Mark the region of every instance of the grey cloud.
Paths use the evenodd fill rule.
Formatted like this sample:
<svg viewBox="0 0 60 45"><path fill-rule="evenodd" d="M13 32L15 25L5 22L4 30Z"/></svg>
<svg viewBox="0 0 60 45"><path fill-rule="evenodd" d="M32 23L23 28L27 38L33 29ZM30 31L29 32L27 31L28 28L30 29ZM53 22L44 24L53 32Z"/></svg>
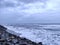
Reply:
<svg viewBox="0 0 60 45"><path fill-rule="evenodd" d="M0 8L4 7L2 8L7 7L14 7L21 6L21 3L23 2L16 1L10 0L12 1L6 0L8 1L2 0L0 0Z"/></svg>
<svg viewBox="0 0 60 45"><path fill-rule="evenodd" d="M39 13L40 10L38 11L39 10L34 7L33 6L36 6L34 5L34 2L37 2L38 4L41 4L36 1L44 2L45 3L47 0L10 0L10 1L8 0L6 2L5 0L0 0L0 6L1 8L0 8L0 23L44 23L44 22L48 22L49 23L49 22L54 22L54 23L56 22L57 23L60 22L60 11L58 10L55 12L55 11L51 12L53 10L46 12L45 13L43 12L43 13ZM27 4L30 3L31 5L30 5L31 7L28 6ZM39 9L41 8L39 6L41 5L38 5ZM34 14L30 14L30 13L34 13ZM24 6L27 5L27 7ZM32 8L32 10L30 8ZM36 12L33 11L36 11ZM10 2L10 1L12 1ZM22 10L24 10L22 11ZM16 1L16 2L15 2ZM23 3L23 4L22 3ZM32 6L31 6L32 5ZM37 13L36 13L37 12Z"/></svg>
<svg viewBox="0 0 60 45"><path fill-rule="evenodd" d="M60 12L56 12L52 13L53 12L49 13L44 13L34 14L24 19L21 19L24 21L20 21L18 22L27 23L60 23Z"/></svg>
<svg viewBox="0 0 60 45"><path fill-rule="evenodd" d="M48 0L18 0L25 3L31 3L39 1L42 2L46 2Z"/></svg>
<svg viewBox="0 0 60 45"><path fill-rule="evenodd" d="M12 7L23 6L21 3L27 4L25 3L31 3L39 1L42 2L46 2L48 0L13 0L15 1L11 0L12 1L5 0L7 1L3 0L0 0L0 8L3 7Z"/></svg>

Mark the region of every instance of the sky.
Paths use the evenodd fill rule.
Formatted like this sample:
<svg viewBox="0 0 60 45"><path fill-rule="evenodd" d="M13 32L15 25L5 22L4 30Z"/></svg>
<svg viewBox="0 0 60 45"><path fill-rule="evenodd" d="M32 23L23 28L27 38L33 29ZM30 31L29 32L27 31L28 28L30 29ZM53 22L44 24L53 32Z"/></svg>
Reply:
<svg viewBox="0 0 60 45"><path fill-rule="evenodd" d="M0 24L6 24L9 23L7 24L14 23L60 23L60 0L0 0Z"/></svg>

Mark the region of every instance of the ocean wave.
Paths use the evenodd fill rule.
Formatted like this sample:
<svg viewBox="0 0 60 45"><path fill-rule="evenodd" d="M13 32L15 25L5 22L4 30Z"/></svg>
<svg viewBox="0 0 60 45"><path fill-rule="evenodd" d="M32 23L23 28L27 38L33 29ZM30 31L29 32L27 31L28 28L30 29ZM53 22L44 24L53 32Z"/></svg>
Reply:
<svg viewBox="0 0 60 45"><path fill-rule="evenodd" d="M33 28L33 25L32 28L31 28L31 26L28 28L21 26L18 27L18 26L4 26L7 27L9 29L7 30L9 32L20 36L20 37L24 37L38 43L38 42L43 42L44 45L60 45L60 25L39 25L38 27L40 27L40 29L35 29L35 28ZM36 26L35 26L36 27ZM30 29L31 28L31 29Z"/></svg>

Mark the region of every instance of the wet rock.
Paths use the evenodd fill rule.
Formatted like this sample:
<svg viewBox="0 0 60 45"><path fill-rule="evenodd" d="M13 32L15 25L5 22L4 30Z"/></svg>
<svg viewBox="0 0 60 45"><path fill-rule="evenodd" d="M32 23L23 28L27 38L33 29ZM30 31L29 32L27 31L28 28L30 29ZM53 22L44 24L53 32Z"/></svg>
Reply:
<svg viewBox="0 0 60 45"><path fill-rule="evenodd" d="M37 42L32 42L32 41L23 37L20 37L10 33L5 30L8 29L0 25L0 45L42 45L42 42L36 43Z"/></svg>
<svg viewBox="0 0 60 45"><path fill-rule="evenodd" d="M40 45L43 45L42 42L37 43Z"/></svg>
<svg viewBox="0 0 60 45"><path fill-rule="evenodd" d="M5 26L0 25L0 30L4 31L8 28L3 27Z"/></svg>
<svg viewBox="0 0 60 45"><path fill-rule="evenodd" d="M7 43L5 43L5 45L10 45Z"/></svg>
<svg viewBox="0 0 60 45"><path fill-rule="evenodd" d="M5 42L5 40L4 39L0 39L0 42Z"/></svg>
<svg viewBox="0 0 60 45"><path fill-rule="evenodd" d="M19 44L22 45L28 45L26 44Z"/></svg>

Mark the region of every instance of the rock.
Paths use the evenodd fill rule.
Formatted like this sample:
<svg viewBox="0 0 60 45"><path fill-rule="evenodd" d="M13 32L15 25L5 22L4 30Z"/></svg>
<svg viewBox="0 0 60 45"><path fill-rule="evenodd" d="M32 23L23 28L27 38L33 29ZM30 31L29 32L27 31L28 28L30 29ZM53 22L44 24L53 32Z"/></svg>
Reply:
<svg viewBox="0 0 60 45"><path fill-rule="evenodd" d="M37 43L40 45L43 45L42 42Z"/></svg>
<svg viewBox="0 0 60 45"><path fill-rule="evenodd" d="M5 40L4 39L0 39L0 42L5 42Z"/></svg>
<svg viewBox="0 0 60 45"><path fill-rule="evenodd" d="M3 45L42 45L42 42L36 43L37 42L32 42L31 40L21 37L18 36L10 33L6 31L8 29L0 25L0 44ZM2 42L2 43L1 44L1 42Z"/></svg>
<svg viewBox="0 0 60 45"><path fill-rule="evenodd" d="M5 43L5 45L10 45L7 43Z"/></svg>
<svg viewBox="0 0 60 45"><path fill-rule="evenodd" d="M22 45L28 45L26 44L19 44Z"/></svg>
<svg viewBox="0 0 60 45"><path fill-rule="evenodd" d="M0 30L4 31L8 28L3 27L5 26L0 25Z"/></svg>

